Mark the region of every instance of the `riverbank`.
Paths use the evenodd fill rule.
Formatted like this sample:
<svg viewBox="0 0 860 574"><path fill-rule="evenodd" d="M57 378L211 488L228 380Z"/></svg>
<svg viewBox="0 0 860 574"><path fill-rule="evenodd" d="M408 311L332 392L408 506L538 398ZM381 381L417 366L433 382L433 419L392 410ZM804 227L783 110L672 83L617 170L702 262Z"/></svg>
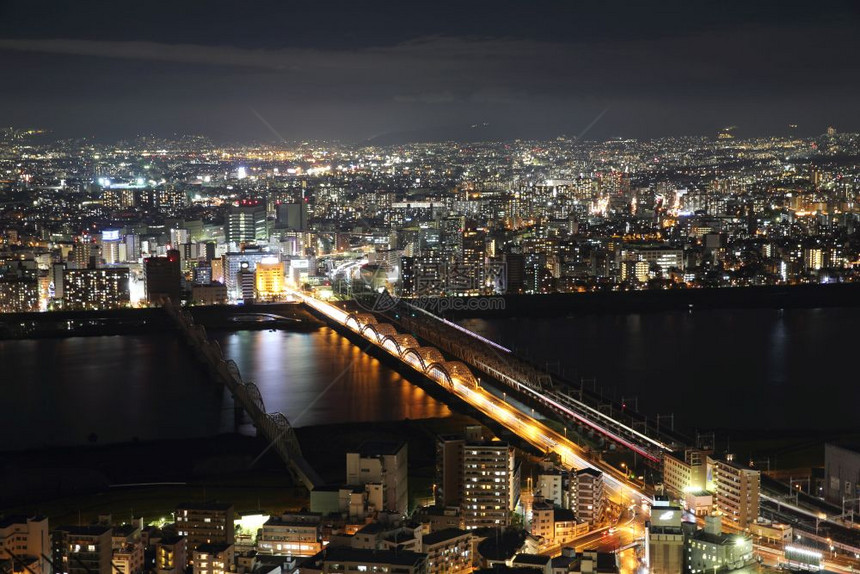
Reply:
<svg viewBox="0 0 860 574"><path fill-rule="evenodd" d="M0 515L22 512L33 512L47 515L53 524L88 524L102 514L110 513L118 517L142 516L147 523L169 515L178 503L185 501L219 500L233 503L238 513L262 512L273 514L300 509L308 504L308 492L301 486L293 483L283 463L262 438L224 433L214 437L169 441L138 442L0 453ZM456 414L451 417L383 422L331 424L296 429L305 458L329 484L342 484L345 480L345 454L367 441L404 440L408 447L410 501L430 497L435 474L435 437L442 434L461 433L465 426L478 423L468 416Z"/></svg>
<svg viewBox="0 0 860 574"><path fill-rule="evenodd" d="M595 314L601 313L614 314L645 313L682 310L691 311L710 309L751 309L755 308L778 309L835 307L856 307L860 302L860 283L719 288L710 288L572 293L557 293L541 295L508 295L489 297L462 297L413 301L432 312L451 318L553 317L568 315Z"/></svg>
<svg viewBox="0 0 860 574"><path fill-rule="evenodd" d="M53 311L41 313L12 313L0 314L0 339L50 338L158 333L175 331L176 327L162 308L130 308L98 311ZM197 323L211 330L227 331L277 329L302 332L316 330L322 324L309 314L302 305L295 303L263 303L239 306L229 305L195 306L186 308Z"/></svg>

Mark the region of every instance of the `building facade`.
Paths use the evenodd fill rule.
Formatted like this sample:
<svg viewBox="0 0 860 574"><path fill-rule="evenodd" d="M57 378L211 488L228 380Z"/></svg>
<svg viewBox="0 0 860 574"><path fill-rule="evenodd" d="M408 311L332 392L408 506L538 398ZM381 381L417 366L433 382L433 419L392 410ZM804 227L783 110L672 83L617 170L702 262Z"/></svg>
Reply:
<svg viewBox="0 0 860 574"><path fill-rule="evenodd" d="M101 268L97 269L65 269L63 278L64 308L75 310L110 309L128 306L130 302L130 291L129 287L130 275L128 268Z"/></svg>
<svg viewBox="0 0 860 574"><path fill-rule="evenodd" d="M10 516L0 520L0 552L2 552L2 558L11 558L16 572L24 570L23 564L31 574L50 574L50 566L46 557L51 555L51 540L47 518L40 516Z"/></svg>
<svg viewBox="0 0 860 574"><path fill-rule="evenodd" d="M605 498L603 476L601 472L591 468L584 468L575 472L571 479L571 508L578 519L593 525L601 522L604 517Z"/></svg>
<svg viewBox="0 0 860 574"><path fill-rule="evenodd" d="M407 444L403 442L369 442L362 445L358 452L346 453L346 483L355 486L373 484L381 484L383 508L375 509L404 514L408 511L408 499Z"/></svg>
<svg viewBox="0 0 860 574"><path fill-rule="evenodd" d="M742 529L755 522L759 515L760 477L760 471L738 465L729 460L717 460L709 457L709 463L713 480L714 501L717 508L722 514L724 521Z"/></svg>
<svg viewBox="0 0 860 574"><path fill-rule="evenodd" d="M176 519L176 527L179 535L187 538L187 552L190 554L202 544L214 544L231 545L235 542L234 519L234 508L231 504L211 503L184 503L177 506L175 513Z"/></svg>

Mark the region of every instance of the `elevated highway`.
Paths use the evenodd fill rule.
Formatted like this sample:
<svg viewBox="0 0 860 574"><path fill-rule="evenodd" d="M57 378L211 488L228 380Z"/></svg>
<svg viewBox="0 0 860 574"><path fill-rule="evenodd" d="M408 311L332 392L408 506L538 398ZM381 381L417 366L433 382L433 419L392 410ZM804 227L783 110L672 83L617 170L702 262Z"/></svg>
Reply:
<svg viewBox="0 0 860 574"><path fill-rule="evenodd" d="M473 332L404 301L400 301L397 305L385 313L385 317L406 331L413 333L459 359L479 372L508 387L560 418L585 427L613 443L630 450L656 466L661 464L663 453L682 449L689 441L669 429L663 429L625 405L616 403L584 388L582 384L577 387L557 376L537 368L508 349Z"/></svg>
<svg viewBox="0 0 860 574"><path fill-rule="evenodd" d="M321 318L340 331L346 329L359 336L421 375L425 376L543 452L557 454L563 464L576 468L594 468L604 473L605 486L613 498L620 501L640 503L651 499L653 493L638 485L629 482L623 473L611 466L592 459L577 445L559 433L482 388L469 367L464 362L446 360L443 354L434 347L422 346L414 336L397 332L391 324L379 322L373 313L354 313L296 291L292 294L302 301Z"/></svg>

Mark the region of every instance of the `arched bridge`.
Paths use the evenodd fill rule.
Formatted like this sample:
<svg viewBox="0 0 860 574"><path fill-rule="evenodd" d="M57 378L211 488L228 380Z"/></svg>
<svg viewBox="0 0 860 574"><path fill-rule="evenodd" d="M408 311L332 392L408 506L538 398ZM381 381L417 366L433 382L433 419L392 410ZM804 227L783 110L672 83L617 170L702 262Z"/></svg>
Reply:
<svg viewBox="0 0 860 574"><path fill-rule="evenodd" d="M236 363L229 359L225 359L218 343L209 340L204 327L195 324L190 314L181 310L168 300L163 306L177 325L197 357L208 369L214 378L226 386L233 397L236 405L244 409L257 429L269 442L269 449L273 449L286 463L288 468L295 479L303 484L310 490L323 485L323 481L307 462L303 455L294 430L285 416L281 412L268 413L258 387L253 383L244 381Z"/></svg>

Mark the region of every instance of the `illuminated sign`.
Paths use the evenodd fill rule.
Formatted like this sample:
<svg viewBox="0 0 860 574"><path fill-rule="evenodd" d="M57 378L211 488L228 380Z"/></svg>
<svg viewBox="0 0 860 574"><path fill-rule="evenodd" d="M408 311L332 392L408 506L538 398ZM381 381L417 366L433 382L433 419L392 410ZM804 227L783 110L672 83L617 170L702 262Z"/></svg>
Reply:
<svg viewBox="0 0 860 574"><path fill-rule="evenodd" d="M120 238L120 234L119 230L102 230L101 236L103 241L118 241Z"/></svg>

